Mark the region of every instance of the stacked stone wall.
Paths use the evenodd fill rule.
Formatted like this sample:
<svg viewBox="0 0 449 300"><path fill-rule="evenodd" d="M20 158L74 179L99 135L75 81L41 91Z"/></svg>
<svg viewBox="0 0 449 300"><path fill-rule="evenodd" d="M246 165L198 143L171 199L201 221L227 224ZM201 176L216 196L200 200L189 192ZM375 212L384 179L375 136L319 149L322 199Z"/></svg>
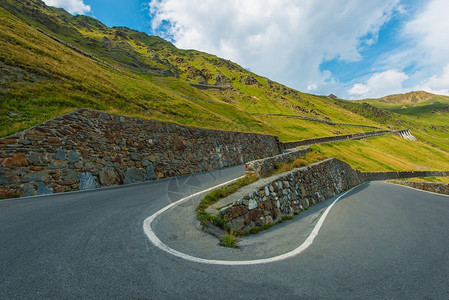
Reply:
<svg viewBox="0 0 449 300"><path fill-rule="evenodd" d="M414 171L392 172L369 172L363 173L354 169L347 164L337 159L329 159L267 178L258 181L221 200L206 211L227 221L228 228L240 233L247 232L256 227L276 223L285 216L290 216L303 210L317 203L325 200L366 181L370 181L427 176L449 176L449 172L437 171ZM417 187L437 192L449 190L449 186L440 184L427 184L419 183Z"/></svg>
<svg viewBox="0 0 449 300"><path fill-rule="evenodd" d="M420 177L428 177L432 176L441 177L445 177L449 176L449 172L445 171L399 171L397 172L370 172L362 173L363 175L364 181L375 181L384 180L397 179L401 179Z"/></svg>
<svg viewBox="0 0 449 300"><path fill-rule="evenodd" d="M295 115L275 114L265 114L268 116L277 116L282 117L295 118L314 122L323 123L330 125L337 126L341 126L356 127L363 128L380 129L377 127L373 126L356 124L340 123L333 122L329 120L325 120L316 118L301 116Z"/></svg>
<svg viewBox="0 0 449 300"><path fill-rule="evenodd" d="M0 197L25 196L92 188L139 182L221 168L235 165L280 153L278 137L266 135L195 128L173 124L120 116L84 109L80 109L16 134L0 139Z"/></svg>
<svg viewBox="0 0 449 300"><path fill-rule="evenodd" d="M281 148L283 149L296 148L294 147L304 146L323 143L331 142L335 142L349 140L353 140L362 139L370 137L385 135L391 131L374 131L372 132L360 133L356 134L342 135L325 137L305 140L294 142L281 143Z"/></svg>
<svg viewBox="0 0 449 300"><path fill-rule="evenodd" d="M445 183L431 182L424 182L404 181L398 181L392 180L391 182L393 183L411 187L413 188L436 193L449 195L449 184Z"/></svg>
<svg viewBox="0 0 449 300"><path fill-rule="evenodd" d="M348 164L336 159L329 159L321 162L280 174L253 184L245 188L245 193L240 192L227 197L211 207L208 212L224 219L227 223L229 228L241 233L249 231L254 227L277 223L285 215L290 216L310 207L310 206L334 196L363 182L363 177L361 173L351 168Z"/></svg>

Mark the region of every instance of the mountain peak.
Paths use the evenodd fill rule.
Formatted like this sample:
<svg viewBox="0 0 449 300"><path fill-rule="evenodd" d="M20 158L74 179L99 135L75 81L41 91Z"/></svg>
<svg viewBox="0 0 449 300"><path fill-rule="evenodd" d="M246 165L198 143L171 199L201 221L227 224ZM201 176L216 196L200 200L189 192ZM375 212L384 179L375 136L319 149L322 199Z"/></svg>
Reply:
<svg viewBox="0 0 449 300"><path fill-rule="evenodd" d="M424 91L413 91L408 93L400 94L396 94L390 95L376 99L378 102L390 104L414 104L423 103L435 98L439 98L447 96L438 95Z"/></svg>

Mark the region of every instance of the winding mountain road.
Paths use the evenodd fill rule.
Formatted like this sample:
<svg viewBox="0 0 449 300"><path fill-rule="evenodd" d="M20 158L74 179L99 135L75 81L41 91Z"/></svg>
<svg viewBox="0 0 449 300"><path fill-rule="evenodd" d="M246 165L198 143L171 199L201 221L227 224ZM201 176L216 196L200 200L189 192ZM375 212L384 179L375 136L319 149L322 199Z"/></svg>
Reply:
<svg viewBox="0 0 449 300"><path fill-rule="evenodd" d="M341 198L331 209L318 235L308 249L299 255L276 262L244 266L211 265L193 262L174 256L156 247L145 235L143 227L144 220L167 205L196 192L236 178L244 173L242 165L217 171L139 184L75 193L0 201L0 299L37 298L77 299L82 298L284 298L418 298L447 299L449 295L449 197L427 193L382 182L373 182L362 184ZM192 212L200 197L195 197L158 216L153 225L154 232L163 243L180 252L209 259L244 260L272 257L292 250L304 242L331 200L320 203L291 220L269 230L241 240L239 249L229 249L219 246L217 239L199 230Z"/></svg>

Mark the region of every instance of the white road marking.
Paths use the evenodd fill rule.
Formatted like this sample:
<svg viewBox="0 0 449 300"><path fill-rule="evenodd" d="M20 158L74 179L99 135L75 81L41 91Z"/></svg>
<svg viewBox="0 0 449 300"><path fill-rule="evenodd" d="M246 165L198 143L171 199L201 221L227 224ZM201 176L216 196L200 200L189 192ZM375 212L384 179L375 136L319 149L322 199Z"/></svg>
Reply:
<svg viewBox="0 0 449 300"><path fill-rule="evenodd" d="M245 176L243 176L238 178L191 195L175 202L165 207L146 219L143 224L144 231L149 239L154 245L162 250L180 258L194 262L215 265L226 265L230 266L264 264L284 260L298 255L307 249L313 242L324 222L329 212L336 202L337 202L348 193L357 187L357 186L345 192L339 196L333 202L324 212L312 231L304 242L300 246L293 250L284 254L268 258L251 260L232 261L220 260L214 260L196 257L180 252L169 247L158 238L152 229L151 224L158 216L170 209L198 195L212 190L233 182Z"/></svg>

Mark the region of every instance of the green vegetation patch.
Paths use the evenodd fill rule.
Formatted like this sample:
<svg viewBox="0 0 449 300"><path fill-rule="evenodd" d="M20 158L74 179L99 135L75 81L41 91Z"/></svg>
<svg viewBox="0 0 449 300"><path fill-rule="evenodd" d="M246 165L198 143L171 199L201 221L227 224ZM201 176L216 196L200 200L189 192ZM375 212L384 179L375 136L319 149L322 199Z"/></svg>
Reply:
<svg viewBox="0 0 449 300"><path fill-rule="evenodd" d="M334 157L343 161L362 172L402 171L428 170L445 171L449 170L449 153L445 151L434 148L422 142L409 141L394 135L384 135L386 136L373 137L361 140L353 140L331 143L326 143L318 145L313 145L312 149L320 153L325 157L330 158Z"/></svg>
<svg viewBox="0 0 449 300"><path fill-rule="evenodd" d="M221 199L226 197L234 193L239 189L252 183L258 180L257 176L253 175L247 175L233 183L227 185L223 187L213 191L205 196L203 200L200 203L196 210L197 212L197 219L202 223L200 224L205 225L208 220L213 224L227 230L226 221L220 218L211 215L205 211L209 207L217 202Z"/></svg>
<svg viewBox="0 0 449 300"><path fill-rule="evenodd" d="M235 248L236 247L238 242L238 238L236 236L236 232L233 230L232 229L229 233L222 237L221 241L225 247L231 248Z"/></svg>
<svg viewBox="0 0 449 300"><path fill-rule="evenodd" d="M286 162L278 162L274 164L274 169L264 175L264 177L268 177L285 172L289 171L293 169L303 167L312 163L314 163L325 159L326 157L322 154L321 153L316 151L312 151L295 159L291 159L290 161Z"/></svg>
<svg viewBox="0 0 449 300"><path fill-rule="evenodd" d="M431 176L429 177L420 177L404 179L396 179L396 181L402 181L419 182L427 182L444 183L448 183L449 185L449 177L439 177Z"/></svg>

